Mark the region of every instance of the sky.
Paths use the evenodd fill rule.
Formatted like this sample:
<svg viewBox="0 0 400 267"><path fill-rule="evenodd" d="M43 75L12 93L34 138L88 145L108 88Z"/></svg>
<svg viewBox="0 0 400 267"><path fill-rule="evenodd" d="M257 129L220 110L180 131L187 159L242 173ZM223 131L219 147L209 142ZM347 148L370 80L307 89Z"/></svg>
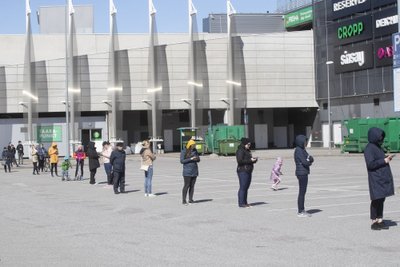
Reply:
<svg viewBox="0 0 400 267"><path fill-rule="evenodd" d="M121 33L144 33L148 32L148 0L113 0L117 10L117 19L118 31ZM157 11L157 15L156 19L158 32L179 33L188 31L188 13L187 0L152 0ZM3 13L0 17L0 34L25 34L25 0L0 0L0 9ZM90 4L94 6L94 31L97 33L107 33L109 30L109 21L108 0L73 0L73 5L86 4ZM231 0L232 4L238 13L264 13L268 11L272 13L276 11L276 0ZM194 5L198 11L197 15L198 27L199 31L202 31L202 19L206 17L211 13L226 13L226 0L193 0ZM32 12L31 19L33 32L38 34L39 30L36 18L36 12L40 6L65 5L66 0L31 0L30 3Z"/></svg>

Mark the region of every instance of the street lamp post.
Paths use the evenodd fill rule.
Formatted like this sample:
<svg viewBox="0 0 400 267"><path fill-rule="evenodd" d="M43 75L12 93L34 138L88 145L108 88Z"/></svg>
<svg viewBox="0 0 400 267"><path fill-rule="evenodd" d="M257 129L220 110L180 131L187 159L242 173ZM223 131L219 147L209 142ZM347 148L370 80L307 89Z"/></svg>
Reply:
<svg viewBox="0 0 400 267"><path fill-rule="evenodd" d="M328 108L327 106L328 112L328 147L330 151L331 149L331 142L332 130L331 123L332 125L331 116L331 112L330 93L330 65L334 63L333 61L328 61L326 62L327 70L327 102Z"/></svg>

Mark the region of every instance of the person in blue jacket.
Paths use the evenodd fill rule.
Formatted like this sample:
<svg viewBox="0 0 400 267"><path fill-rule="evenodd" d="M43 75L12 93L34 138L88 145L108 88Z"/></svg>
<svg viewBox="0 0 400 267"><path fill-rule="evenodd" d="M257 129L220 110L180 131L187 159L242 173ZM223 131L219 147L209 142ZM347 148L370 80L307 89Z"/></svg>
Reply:
<svg viewBox="0 0 400 267"><path fill-rule="evenodd" d="M295 141L296 146L294 154L294 159L296 167L295 174L298 180L299 186L298 201L297 199L298 209L298 217L311 217L311 214L306 211L304 205L308 182L308 176L310 173L310 167L314 161L313 157L309 155L305 148L307 143L307 138L303 135L297 135Z"/></svg>
<svg viewBox="0 0 400 267"><path fill-rule="evenodd" d="M368 143L364 151L364 154L368 175L369 190L371 202L370 209L370 217L372 221L371 228L373 230L389 229L389 228L383 221L383 211L385 198L394 195L394 186L392 172L389 164L394 155L386 156L381 146L382 146L385 136L385 132L379 128L374 127L369 129L368 134Z"/></svg>
<svg viewBox="0 0 400 267"><path fill-rule="evenodd" d="M194 193L194 188L196 181L198 174L199 176L198 166L198 162L200 162L200 157L198 152L195 146L196 145L194 140L189 140L186 146L181 152L180 157L180 161L183 166L183 171L184 185L182 191L182 205L188 205L186 199L188 190L189 192L189 203L194 203L193 197Z"/></svg>

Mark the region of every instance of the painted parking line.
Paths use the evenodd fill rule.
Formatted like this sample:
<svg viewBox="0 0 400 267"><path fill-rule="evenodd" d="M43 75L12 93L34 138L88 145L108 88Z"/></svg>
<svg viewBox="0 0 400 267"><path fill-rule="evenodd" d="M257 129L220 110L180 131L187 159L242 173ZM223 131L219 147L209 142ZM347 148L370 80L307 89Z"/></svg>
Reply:
<svg viewBox="0 0 400 267"><path fill-rule="evenodd" d="M371 214L369 213L357 213L359 214L354 214L340 215L332 216L328 216L328 218L333 219L343 218L354 217L359 217L363 216L362 217L368 216ZM385 214L395 214L400 213L400 210L395 210L397 211L385 211Z"/></svg>

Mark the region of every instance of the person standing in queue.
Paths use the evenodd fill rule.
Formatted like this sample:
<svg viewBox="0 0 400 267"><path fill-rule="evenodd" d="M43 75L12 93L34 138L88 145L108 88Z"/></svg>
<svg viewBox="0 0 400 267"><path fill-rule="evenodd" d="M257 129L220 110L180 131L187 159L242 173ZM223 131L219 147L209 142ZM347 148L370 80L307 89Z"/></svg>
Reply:
<svg viewBox="0 0 400 267"><path fill-rule="evenodd" d="M76 180L82 180L84 171L83 172L84 166L84 161L86 157L86 153L85 153L82 145L79 145L77 149L74 153L73 156L76 160L75 181ZM79 168L80 170L80 174L78 177Z"/></svg>
<svg viewBox="0 0 400 267"><path fill-rule="evenodd" d="M297 135L295 141L296 146L294 154L294 159L296 167L295 174L298 180L299 186L298 201L297 199L298 209L298 217L311 217L311 214L306 211L304 205L308 182L308 176L310 173L310 167L314 161L313 157L309 155L305 148L307 144L307 140L306 136L302 135Z"/></svg>
<svg viewBox="0 0 400 267"><path fill-rule="evenodd" d="M194 193L194 188L196 181L198 174L199 176L198 166L198 162L200 162L200 157L196 148L196 144L194 140L189 140L187 144L181 152L180 157L180 161L183 166L183 171L184 185L182 191L182 205L188 205L186 198L189 190L189 203L194 203L193 197Z"/></svg>
<svg viewBox="0 0 400 267"><path fill-rule="evenodd" d="M38 161L39 159L38 167L39 171L43 172L44 170L44 165L47 155L47 151L44 146L45 145L41 144L40 145L38 148Z"/></svg>
<svg viewBox="0 0 400 267"><path fill-rule="evenodd" d="M16 148L18 155L18 163L19 165L23 165L23 164L24 148L21 141L18 141L18 144Z"/></svg>
<svg viewBox="0 0 400 267"><path fill-rule="evenodd" d="M248 190L250 186L252 178L252 173L254 168L254 164L259 160L253 157L251 153L250 146L251 148L251 143L250 139L246 138L242 138L240 144L236 153L237 167L237 173L239 181L238 200L238 206L241 208L250 208L251 206L249 205L247 200Z"/></svg>
<svg viewBox="0 0 400 267"><path fill-rule="evenodd" d="M144 172L145 176L145 181L144 185L145 193L145 197L155 197L155 196L152 192L152 187L153 167L153 162L156 158L156 155L152 152L150 148L150 144L149 140L145 140L141 143L143 147L140 152L141 158L141 167Z"/></svg>
<svg viewBox="0 0 400 267"><path fill-rule="evenodd" d="M391 169L389 164L394 155L386 156L382 148L382 146L385 136L385 132L379 128L374 127L368 130L368 143L364 151L364 155L368 174L368 180L370 197L371 201L370 208L370 219L372 219L371 230L375 230L388 229L389 227L383 222L383 213L385 198L394 195L394 184Z"/></svg>
<svg viewBox="0 0 400 267"><path fill-rule="evenodd" d="M90 143L89 141L87 152L87 156L89 159L90 180L90 184L96 184L95 177L97 170L100 166L99 160L99 156L96 150L95 143L91 141Z"/></svg>
<svg viewBox="0 0 400 267"><path fill-rule="evenodd" d="M111 152L112 154L113 149L110 143L111 142L105 141L102 144L102 154L101 152L102 160L104 165L104 169L107 177L107 183L109 186L114 184L113 183L112 178L113 180L112 173L112 165L110 162Z"/></svg>
<svg viewBox="0 0 400 267"><path fill-rule="evenodd" d="M33 166L33 175L39 175L38 160L39 162L38 151L38 147L34 147L36 146L33 144L31 146L31 154Z"/></svg>
<svg viewBox="0 0 400 267"><path fill-rule="evenodd" d="M114 193L117 194L121 193L125 193L125 168L126 154L123 148L123 144L124 143L120 142L116 144L116 149L112 151L110 158L110 164L112 165L113 171L113 183ZM119 192L118 190L119 187Z"/></svg>
<svg viewBox="0 0 400 267"><path fill-rule="evenodd" d="M7 147L5 147L3 148L2 157L3 163L2 163L4 167L6 173L8 168L8 172L11 172L11 164L12 160L11 157L12 157L11 153Z"/></svg>
<svg viewBox="0 0 400 267"><path fill-rule="evenodd" d="M48 151L48 154L50 158L50 162L51 166L50 170L51 172L51 176L54 177L53 171L54 173L55 171L56 176L58 176L58 172L57 168L58 164L58 154L59 154L58 150L57 143L53 142L51 146Z"/></svg>

